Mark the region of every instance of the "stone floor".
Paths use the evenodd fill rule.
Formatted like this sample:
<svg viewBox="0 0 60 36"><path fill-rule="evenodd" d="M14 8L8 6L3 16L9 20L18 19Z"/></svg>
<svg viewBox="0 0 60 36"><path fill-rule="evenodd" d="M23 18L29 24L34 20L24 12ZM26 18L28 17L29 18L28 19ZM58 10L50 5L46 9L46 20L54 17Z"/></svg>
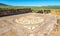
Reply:
<svg viewBox="0 0 60 36"><path fill-rule="evenodd" d="M49 16L49 18L48 18L48 16L45 16L45 15L40 15L40 14L33 13L32 15L30 12L29 14L21 14L21 15L8 16L8 17L0 17L0 34L1 36L29 36L29 34L31 34L31 33L29 33L29 31L32 32L34 30L35 33L35 30L38 31L40 34L34 33L35 35L34 36L41 36L40 34L42 34L40 32L43 32L42 30L41 31L38 31L39 30L39 28L36 29L35 27L39 27L40 25L37 25L37 23L45 24L44 23L40 23L44 21L44 18L45 20L50 19L50 21L49 22L52 20L54 21L56 19L52 18L52 19L50 19L51 16ZM55 30L58 29L57 31L54 31L54 36L60 36L60 25L58 25ZM49 26L51 25L49 23L43 26L42 27L44 31ZM28 29L25 28L18 25L18 24L21 24L21 25L26 27L27 26ZM18 29L17 31L19 32L16 32L16 29ZM22 34L21 32L26 32ZM41 16L43 19L41 20ZM31 22L35 22L35 23L31 23ZM37 21L40 21L40 22L37 22ZM50 27L50 30L52 27ZM1 35L2 32L3 34ZM23 21L22 19L24 19ZM33 26L32 28L31 26ZM46 27L45 29L44 27ZM14 28L13 30L12 28ZM22 28L24 28L23 30ZM28 31L28 29L30 30ZM33 30L31 31L31 29ZM28 33L28 35L26 33ZM42 36L44 36L43 34ZM27 19L24 18L27 18ZM33 36L33 35L30 35ZM34 19L34 18L36 18ZM28 21L27 20L28 19ZM34 26L36 26L34 27ZM8 31L8 30L10 30ZM19 33L17 34L17 33ZM28 15L28 16L27 16ZM25 16L26 16L26 17ZM36 17L35 16L36 16ZM44 16L44 17L43 16ZM53 17L53 16L52 16ZM32 19L31 18L32 18ZM21 21L20 20L21 20ZM26 20L26 21L25 20ZM30 20L30 21L29 20ZM29 23L28 23L29 22ZM27 23L28 23L28 24ZM36 23L36 24L35 24ZM23 25L24 24L24 25ZM27 24L27 25L26 25ZM30 25L29 25L30 24ZM33 24L34 24L34 25ZM49 25L48 25L49 24ZM25 26L26 25L26 26ZM28 25L28 26L27 26ZM37 26L36 25L37 25ZM29 26L30 26L30 27ZM47 27L46 26L47 26ZM41 29L41 28L40 28ZM22 29L22 30L21 30ZM26 29L26 30L25 29ZM38 29L38 30L37 30ZM7 31L7 32L6 32ZM5 32L5 33L4 33ZM25 35L26 34L26 35Z"/></svg>

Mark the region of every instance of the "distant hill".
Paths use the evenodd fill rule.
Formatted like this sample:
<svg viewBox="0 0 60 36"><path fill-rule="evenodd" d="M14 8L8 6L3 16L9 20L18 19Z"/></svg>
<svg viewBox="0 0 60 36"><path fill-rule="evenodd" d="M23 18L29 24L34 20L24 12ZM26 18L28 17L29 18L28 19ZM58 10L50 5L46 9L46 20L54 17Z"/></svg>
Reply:
<svg viewBox="0 0 60 36"><path fill-rule="evenodd" d="M6 4L0 3L0 6L9 6Z"/></svg>
<svg viewBox="0 0 60 36"><path fill-rule="evenodd" d="M42 6L42 8L51 8L54 9L52 8L56 9L60 9L60 6Z"/></svg>
<svg viewBox="0 0 60 36"><path fill-rule="evenodd" d="M16 9L27 8L32 8L30 9L35 10L46 9L60 9L60 6L56 5L58 6L14 6L7 4L9 5L2 3L0 3L0 8L9 8L10 10L10 8L14 9L12 8Z"/></svg>

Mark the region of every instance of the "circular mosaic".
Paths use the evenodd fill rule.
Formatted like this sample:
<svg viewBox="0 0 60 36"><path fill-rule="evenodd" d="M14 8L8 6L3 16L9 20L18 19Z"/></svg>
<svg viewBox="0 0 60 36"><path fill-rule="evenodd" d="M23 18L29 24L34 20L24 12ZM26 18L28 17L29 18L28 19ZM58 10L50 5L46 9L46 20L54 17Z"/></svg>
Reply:
<svg viewBox="0 0 60 36"><path fill-rule="evenodd" d="M40 16L35 16L35 14L31 15L26 15L25 17L25 15L15 20L17 23L24 24L35 24L42 23L44 20L44 18Z"/></svg>
<svg viewBox="0 0 60 36"><path fill-rule="evenodd" d="M9 17L0 18L0 24L6 24L6 25L1 25L1 27L3 27L3 28L0 28L0 29L2 29L2 30L0 30L1 32L0 34L6 33L5 32L9 31L9 30L14 29L16 32L18 36L51 36L51 35L54 36L52 35L52 31L54 34L53 29L55 28L55 25L56 25L56 17L54 15L50 15L50 14L28 13L28 14L20 14L20 15L9 16ZM7 28L5 28L7 24L8 26ZM23 24L21 25L21 24ZM4 27L3 27L4 26ZM3 32L3 33L2 32Z"/></svg>

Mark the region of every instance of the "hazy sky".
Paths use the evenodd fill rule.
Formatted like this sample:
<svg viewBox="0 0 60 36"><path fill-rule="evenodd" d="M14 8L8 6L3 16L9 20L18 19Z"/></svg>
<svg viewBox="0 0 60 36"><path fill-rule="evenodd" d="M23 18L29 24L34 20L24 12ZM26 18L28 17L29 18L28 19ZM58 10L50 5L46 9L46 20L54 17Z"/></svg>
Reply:
<svg viewBox="0 0 60 36"><path fill-rule="evenodd" d="M0 3L8 4L8 5L21 6L42 6L55 5L60 5L60 0L0 0Z"/></svg>

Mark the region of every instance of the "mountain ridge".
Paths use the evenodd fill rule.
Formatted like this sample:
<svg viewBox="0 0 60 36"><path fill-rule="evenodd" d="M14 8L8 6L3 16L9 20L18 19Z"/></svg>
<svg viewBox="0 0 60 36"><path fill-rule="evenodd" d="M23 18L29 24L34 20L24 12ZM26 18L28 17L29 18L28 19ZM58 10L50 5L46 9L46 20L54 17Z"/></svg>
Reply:
<svg viewBox="0 0 60 36"><path fill-rule="evenodd" d="M30 8L38 10L36 9L40 10L38 9L60 9L60 6L56 5L50 6L52 5L46 6L38 6L40 7L36 6L15 6L2 3L0 3L0 8L13 8L17 9L24 8Z"/></svg>
<svg viewBox="0 0 60 36"><path fill-rule="evenodd" d="M0 2L0 6L9 6L7 4L1 3Z"/></svg>

